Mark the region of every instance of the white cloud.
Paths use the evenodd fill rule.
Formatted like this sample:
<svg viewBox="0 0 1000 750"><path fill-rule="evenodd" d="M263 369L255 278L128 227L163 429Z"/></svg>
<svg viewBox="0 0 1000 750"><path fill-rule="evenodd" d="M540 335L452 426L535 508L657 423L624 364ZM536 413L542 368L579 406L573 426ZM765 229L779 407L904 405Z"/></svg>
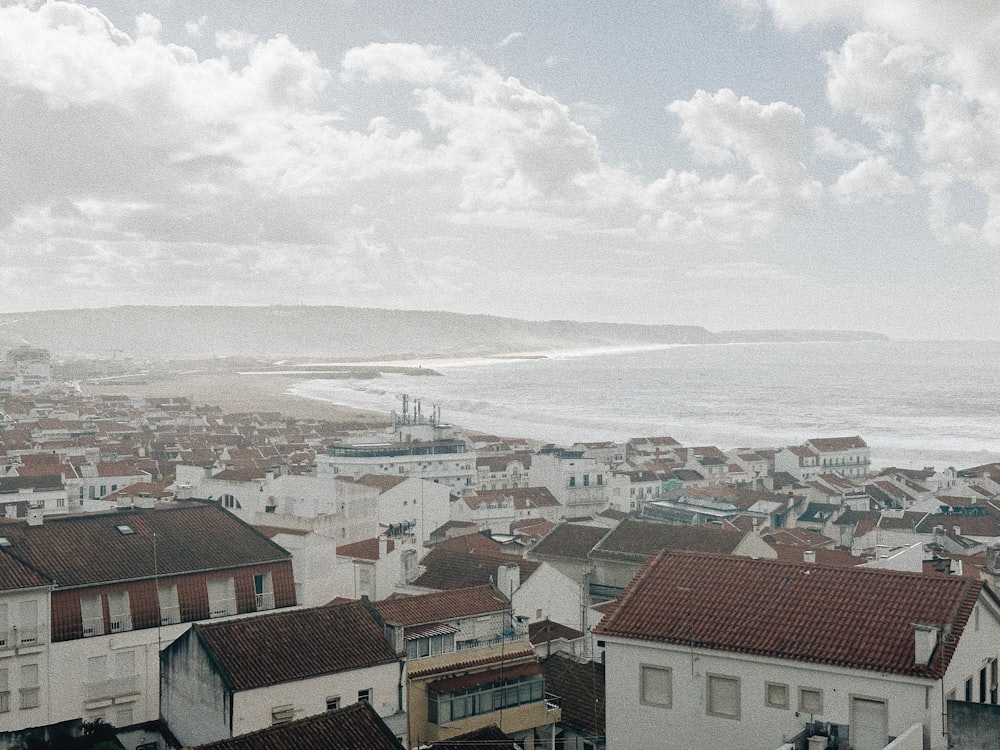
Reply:
<svg viewBox="0 0 1000 750"><path fill-rule="evenodd" d="M496 48L503 48L509 46L511 43L524 37L524 32L513 32L508 34L504 39L497 43Z"/></svg>
<svg viewBox="0 0 1000 750"><path fill-rule="evenodd" d="M689 101L675 101L668 108L681 119L681 133L688 141L695 156L708 164L731 170L718 177L704 177L697 173L670 171L646 190L647 226L666 236L689 240L722 239L729 242L738 242L766 231L783 218L813 209L821 191L821 185L809 175L803 163L810 138L802 111L782 101L764 105L746 97L738 98L732 90L723 89L713 94L700 90Z"/></svg>
<svg viewBox="0 0 1000 750"><path fill-rule="evenodd" d="M246 50L251 48L257 43L257 36L240 30L228 30L215 33L215 45L220 51L227 52L233 52Z"/></svg>
<svg viewBox="0 0 1000 750"><path fill-rule="evenodd" d="M195 19L187 20L185 23L185 30L188 35L194 38L198 38L202 36L203 31L207 23L207 16L203 15Z"/></svg>
<svg viewBox="0 0 1000 750"><path fill-rule="evenodd" d="M160 34L162 25L159 19L147 13L143 13L136 18L136 32L138 36L146 36L158 38Z"/></svg>
<svg viewBox="0 0 1000 750"><path fill-rule="evenodd" d="M835 196L843 202L848 203L885 199L893 196L913 192L913 187L909 180L894 169L885 156L878 156L861 162L849 171L839 176L831 190Z"/></svg>
<svg viewBox="0 0 1000 750"><path fill-rule="evenodd" d="M1000 247L1000 94L1000 7L994 2L949 3L936 0L826 0L804 3L793 0L745 0L744 7L760 9L766 5L778 23L792 30L808 25L837 24L854 30L837 51L826 54L828 68L827 95L832 106L855 115L880 135L882 148L901 152L912 149L919 161L919 183L928 191L930 227L939 240ZM842 177L840 196L865 194L847 187L869 182L856 170ZM970 196L970 191L983 210L968 210L954 195ZM892 185L899 182L876 166Z"/></svg>
<svg viewBox="0 0 1000 750"><path fill-rule="evenodd" d="M845 161L855 161L861 159L866 159L874 156L873 150L864 144L844 138L827 127L816 127L812 129L814 149L816 154L820 156L826 156Z"/></svg>

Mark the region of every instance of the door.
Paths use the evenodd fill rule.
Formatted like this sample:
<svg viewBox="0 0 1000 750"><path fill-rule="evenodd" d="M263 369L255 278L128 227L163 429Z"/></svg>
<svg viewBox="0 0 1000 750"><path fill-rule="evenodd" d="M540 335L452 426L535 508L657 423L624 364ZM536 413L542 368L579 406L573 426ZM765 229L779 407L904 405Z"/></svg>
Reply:
<svg viewBox="0 0 1000 750"><path fill-rule="evenodd" d="M851 714L850 737L852 750L882 750L888 742L886 706L884 701L857 697L851 697Z"/></svg>

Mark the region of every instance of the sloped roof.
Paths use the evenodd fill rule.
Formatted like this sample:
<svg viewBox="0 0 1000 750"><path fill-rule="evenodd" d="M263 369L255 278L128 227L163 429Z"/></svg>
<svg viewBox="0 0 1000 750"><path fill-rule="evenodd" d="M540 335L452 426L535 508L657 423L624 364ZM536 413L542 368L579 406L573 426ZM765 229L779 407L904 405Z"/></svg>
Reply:
<svg viewBox="0 0 1000 750"><path fill-rule="evenodd" d="M666 549L680 549L729 554L733 552L745 536L743 532L702 526L692 526L626 519L600 541L591 552L592 557L604 559L611 558L641 561L654 552Z"/></svg>
<svg viewBox="0 0 1000 750"><path fill-rule="evenodd" d="M589 735L601 737L605 736L605 665L593 661L582 663L564 654L556 653L541 661L545 681L546 691L560 698L561 714L560 722Z"/></svg>
<svg viewBox="0 0 1000 750"><path fill-rule="evenodd" d="M529 561L519 556L498 554L488 555L463 553L434 547L419 563L427 570L412 582L415 586L439 590L466 588L489 584L497 579L498 567L502 565L517 565L520 569L520 579L523 584L537 569L542 563Z"/></svg>
<svg viewBox="0 0 1000 750"><path fill-rule="evenodd" d="M520 750L521 746L507 735L494 724L489 726L458 735L447 740L431 743L428 747L434 750Z"/></svg>
<svg viewBox="0 0 1000 750"><path fill-rule="evenodd" d="M595 628L595 633L645 641L696 645L703 648L912 676L939 678L943 675L983 586L982 581L865 568L841 568L739 557L675 551L659 553L648 560L620 597L618 607ZM928 666L914 662L914 623L951 627L952 638L936 650Z"/></svg>
<svg viewBox="0 0 1000 750"><path fill-rule="evenodd" d="M814 449L820 452L836 452L864 448L868 447L865 441L859 436L852 436L848 437L814 438L807 441Z"/></svg>
<svg viewBox="0 0 1000 750"><path fill-rule="evenodd" d="M375 711L367 702L360 702L340 709L329 711L310 717L215 742L197 746L191 750L404 750L403 746L395 737Z"/></svg>
<svg viewBox="0 0 1000 750"><path fill-rule="evenodd" d="M0 545L0 591L38 587L51 585L51 581L41 574L25 565L6 553L6 547ZM5 537L8 529L7 525L0 525L0 537Z"/></svg>
<svg viewBox="0 0 1000 750"><path fill-rule="evenodd" d="M526 510L535 508L560 506L560 504L548 488L544 487L528 487L526 488L515 488L500 490L479 490L475 495L467 496L462 500L471 508L476 509L484 504L493 503L511 503L516 510Z"/></svg>
<svg viewBox="0 0 1000 750"><path fill-rule="evenodd" d="M373 561L380 559L380 540L377 536L367 539L347 544L337 546L337 557L352 558ZM387 552L392 552L395 547L395 539L387 539Z"/></svg>
<svg viewBox="0 0 1000 750"><path fill-rule="evenodd" d="M608 529L601 527L569 523L562 523L557 526L534 546L529 554L533 556L571 559L585 561L592 548L608 533Z"/></svg>
<svg viewBox="0 0 1000 750"><path fill-rule="evenodd" d="M3 532L13 543L5 550L8 554L57 583L57 589L237 567L289 560L292 555L216 504L184 503L175 507L47 517L42 525L30 526L25 523L6 525ZM134 533L120 533L118 526L128 526Z"/></svg>
<svg viewBox="0 0 1000 750"><path fill-rule="evenodd" d="M362 668L397 660L397 655L385 640L382 629L364 602L358 601L309 609L287 611L214 623L198 623L191 628L205 646L228 686L234 691L247 690L327 674Z"/></svg>
<svg viewBox="0 0 1000 750"><path fill-rule="evenodd" d="M583 632L560 623L547 619L541 621L530 623L528 627L528 635L529 639L534 646L551 641L561 639L569 641L579 639L585 636Z"/></svg>
<svg viewBox="0 0 1000 750"><path fill-rule="evenodd" d="M509 610L510 602L493 585L483 585L474 587L436 592L421 595L401 597L378 601L373 605L380 615L387 623L408 626L461 618Z"/></svg>

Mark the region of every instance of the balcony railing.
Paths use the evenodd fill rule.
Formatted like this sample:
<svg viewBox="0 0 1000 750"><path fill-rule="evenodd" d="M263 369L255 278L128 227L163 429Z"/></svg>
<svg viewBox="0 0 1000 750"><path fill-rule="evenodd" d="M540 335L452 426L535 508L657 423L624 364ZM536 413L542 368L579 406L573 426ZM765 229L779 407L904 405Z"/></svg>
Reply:
<svg viewBox="0 0 1000 750"><path fill-rule="evenodd" d="M124 615L112 617L110 621L110 632L113 633L123 632L132 630L132 624L130 615L124 613Z"/></svg>
<svg viewBox="0 0 1000 750"><path fill-rule="evenodd" d="M134 675L121 677L83 684L84 701L94 701L115 698L138 693L138 678Z"/></svg>
<svg viewBox="0 0 1000 750"><path fill-rule="evenodd" d="M257 611L264 610L274 609L275 605L273 592L256 593L256 607Z"/></svg>
<svg viewBox="0 0 1000 750"><path fill-rule="evenodd" d="M160 613L160 621L161 625L167 625L176 624L181 622L180 609L179 604L178 606L166 607L162 607Z"/></svg>
<svg viewBox="0 0 1000 750"><path fill-rule="evenodd" d="M104 627L103 616L101 617L84 617L82 621L82 633L84 637L87 637L103 635L104 631Z"/></svg>

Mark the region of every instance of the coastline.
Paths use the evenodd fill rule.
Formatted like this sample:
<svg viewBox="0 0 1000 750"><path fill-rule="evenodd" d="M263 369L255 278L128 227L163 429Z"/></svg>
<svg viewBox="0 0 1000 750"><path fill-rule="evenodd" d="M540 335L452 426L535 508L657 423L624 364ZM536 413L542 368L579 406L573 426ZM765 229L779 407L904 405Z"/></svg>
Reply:
<svg viewBox="0 0 1000 750"><path fill-rule="evenodd" d="M244 375L234 372L212 372L200 371L152 376L144 382L124 381L114 382L104 381L80 383L81 390L87 394L128 395L151 398L184 397L196 405L218 406L225 413L263 412L278 412L287 417L303 419L314 419L335 422L362 422L374 425L389 425L389 414L377 411L361 409L296 395L288 392L292 386L307 379L309 375Z"/></svg>

